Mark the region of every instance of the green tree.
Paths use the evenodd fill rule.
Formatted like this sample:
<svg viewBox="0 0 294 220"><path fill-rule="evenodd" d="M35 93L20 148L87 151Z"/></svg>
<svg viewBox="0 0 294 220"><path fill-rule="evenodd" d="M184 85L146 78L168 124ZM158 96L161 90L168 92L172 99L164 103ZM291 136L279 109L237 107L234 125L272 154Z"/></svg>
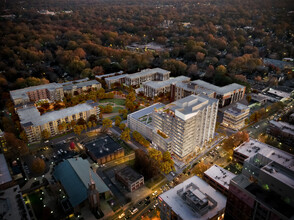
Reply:
<svg viewBox="0 0 294 220"><path fill-rule="evenodd" d="M125 128L123 132L121 133L120 138L125 141L129 141L130 139L130 129L129 128Z"/></svg>
<svg viewBox="0 0 294 220"><path fill-rule="evenodd" d="M93 122L89 121L87 123L88 128L91 128L92 127L92 123Z"/></svg>
<svg viewBox="0 0 294 220"><path fill-rule="evenodd" d="M122 122L119 126L120 129L123 130L125 129L126 125L123 123Z"/></svg>
<svg viewBox="0 0 294 220"><path fill-rule="evenodd" d="M48 130L46 129L44 129L41 133L42 138L45 139L49 139L50 138L50 134Z"/></svg>
<svg viewBox="0 0 294 220"><path fill-rule="evenodd" d="M216 69L216 73L219 74L223 75L226 74L227 70L225 66L221 65L219 65Z"/></svg>

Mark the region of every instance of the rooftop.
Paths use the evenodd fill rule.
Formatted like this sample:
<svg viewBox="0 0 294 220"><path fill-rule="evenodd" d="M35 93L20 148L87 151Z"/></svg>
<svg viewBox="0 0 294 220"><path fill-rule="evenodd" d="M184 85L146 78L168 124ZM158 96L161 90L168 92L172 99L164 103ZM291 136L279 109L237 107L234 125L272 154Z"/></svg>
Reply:
<svg viewBox="0 0 294 220"><path fill-rule="evenodd" d="M291 95L291 93L284 92L279 90L276 90L271 88L266 92L274 95L275 95L282 98L289 98Z"/></svg>
<svg viewBox="0 0 294 220"><path fill-rule="evenodd" d="M201 110L209 105L213 104L218 102L218 100L216 99L201 95L191 95L184 98L180 99L165 106L164 109L169 109L174 112L175 115L180 118L184 120L187 120L192 117L196 115Z"/></svg>
<svg viewBox="0 0 294 220"><path fill-rule="evenodd" d="M247 111L248 111L248 115L249 113L250 108L247 106L240 103L236 103L236 104L224 111L226 112L223 113L226 113L236 116L240 115Z"/></svg>
<svg viewBox="0 0 294 220"><path fill-rule="evenodd" d="M122 178L127 182L129 183L127 184L131 184L142 178L143 176L132 169L131 167L127 166L126 167L118 171L117 170L117 175L118 175Z"/></svg>
<svg viewBox="0 0 294 220"><path fill-rule="evenodd" d="M294 125L284 122L280 121L276 121L272 120L268 123L270 123L270 125L272 125L278 128L282 131L289 134L294 135Z"/></svg>
<svg viewBox="0 0 294 220"><path fill-rule="evenodd" d="M178 76L178 77L167 79L169 80L161 81L148 81L143 83L143 85L148 86L155 89L163 88L169 86L174 83L186 81L190 81L190 78L185 76Z"/></svg>
<svg viewBox="0 0 294 220"><path fill-rule="evenodd" d="M153 109L158 109L164 107L165 105L161 103L156 103L152 105L148 107L147 107L135 112L128 115L128 117L131 117L138 120L143 117L150 114L155 110Z"/></svg>
<svg viewBox="0 0 294 220"><path fill-rule="evenodd" d="M87 81L83 81L79 80L81 81L74 81L61 84L63 85L63 89L66 90L71 90L75 87L76 88L81 88L87 86L91 86L95 84L101 84L98 81L94 80Z"/></svg>
<svg viewBox="0 0 294 220"><path fill-rule="evenodd" d="M75 106L55 111L45 113L45 114L41 115L37 108L34 106L25 106L22 108L17 110L17 113L20 119L22 125L28 124L27 123L37 126L45 124L51 121L53 121L64 118L68 116L82 112L92 110L95 105L99 106L96 104L90 101L88 101L85 103L79 104Z"/></svg>
<svg viewBox="0 0 294 220"><path fill-rule="evenodd" d="M90 152L98 159L105 156L113 153L117 151L122 149L122 147L114 141L111 137L107 136L104 136L104 137L88 142L84 144L88 151Z"/></svg>
<svg viewBox="0 0 294 220"><path fill-rule="evenodd" d="M176 83L176 87L178 87L182 88L187 91L194 92L196 92L196 94L210 95L211 94L215 92L216 91L214 91L210 89L199 86L198 87L196 83L195 85L195 81L191 81L191 82L187 84L188 83L178 82Z"/></svg>
<svg viewBox="0 0 294 220"><path fill-rule="evenodd" d="M0 154L0 185L4 184L8 182L12 181L12 178L10 174L6 160L4 156L4 154Z"/></svg>
<svg viewBox="0 0 294 220"><path fill-rule="evenodd" d="M167 191L160 195L158 199L163 201L168 204L171 208L181 219L185 220L202 219L204 220L209 219L217 215L219 212L224 210L226 203L226 198L219 192L213 188L207 183L203 180L196 176L193 176L182 183ZM198 205L201 207L205 206L208 208L207 212L201 213L201 214L197 212ZM187 203L188 200L195 204L191 206ZM188 199L184 200L183 196Z"/></svg>
<svg viewBox="0 0 294 220"><path fill-rule="evenodd" d="M214 85L201 80L196 80L192 82L194 82L198 85L205 88L215 91L216 93L224 95L225 94L231 92L235 90L244 89L245 87L245 86L235 83L233 83L229 85L221 87L217 86Z"/></svg>
<svg viewBox="0 0 294 220"><path fill-rule="evenodd" d="M75 207L87 199L87 193L88 185L90 182L90 172L92 177L92 178L95 183L96 188L99 193L103 193L109 191L110 191L101 178L90 168L90 162L79 157L75 158L68 159L62 162L56 166L53 175L56 180L60 181L68 196L72 207Z"/></svg>
<svg viewBox="0 0 294 220"><path fill-rule="evenodd" d="M121 74L123 75L118 75L106 78L105 77L105 81L117 80L118 79L124 78L130 74Z"/></svg>
<svg viewBox="0 0 294 220"><path fill-rule="evenodd" d="M100 75L96 75L95 78L100 79L102 79L104 77L108 77L115 76L117 74L122 74L123 72L124 71L120 71L118 72L112 73Z"/></svg>
<svg viewBox="0 0 294 220"><path fill-rule="evenodd" d="M24 99L28 99L28 97L27 93L30 92L37 90L43 89L54 90L58 88L62 88L62 84L56 83L51 83L42 85L34 86L33 86L21 89L10 91L10 92L12 99L16 99L20 98Z"/></svg>
<svg viewBox="0 0 294 220"><path fill-rule="evenodd" d="M286 152L274 147L258 141L254 139L250 139L250 141L246 142L245 142L233 150L241 154L250 158L256 155L256 154L260 154L265 157L293 171L294 171L294 156Z"/></svg>
<svg viewBox="0 0 294 220"><path fill-rule="evenodd" d="M229 189L229 185L232 178L233 179L236 175L225 169L217 165L213 165L207 170L203 173L212 179L216 182L221 185L227 189Z"/></svg>
<svg viewBox="0 0 294 220"><path fill-rule="evenodd" d="M132 79L134 79L135 78L147 76L147 75L152 74L159 73L165 75L165 74L169 74L171 72L160 68L154 68L152 69L145 69L139 72L132 74L130 74L126 77Z"/></svg>
<svg viewBox="0 0 294 220"><path fill-rule="evenodd" d="M4 190L0 191L0 215L1 219L6 220L12 220L21 219L23 220L30 219L30 217L28 213L28 211L24 203L22 194L18 185L16 185Z"/></svg>

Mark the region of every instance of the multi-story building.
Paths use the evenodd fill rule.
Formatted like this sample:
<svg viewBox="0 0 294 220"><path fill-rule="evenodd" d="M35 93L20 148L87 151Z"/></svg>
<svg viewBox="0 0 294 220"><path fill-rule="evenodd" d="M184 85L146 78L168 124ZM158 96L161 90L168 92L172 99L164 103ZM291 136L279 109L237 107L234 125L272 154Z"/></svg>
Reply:
<svg viewBox="0 0 294 220"><path fill-rule="evenodd" d="M182 82L178 82L171 85L171 99L172 101L176 100L181 99L188 96L193 94L196 95L200 94L205 95L209 97L214 98L216 97L216 95L215 91L202 87L198 86L195 82L197 81L193 81L186 83Z"/></svg>
<svg viewBox="0 0 294 220"><path fill-rule="evenodd" d="M222 125L223 125L230 128L234 130L238 130L242 129L245 125L245 121L248 117L250 112L250 108L248 106L238 103L232 107L224 111L223 120Z"/></svg>
<svg viewBox="0 0 294 220"><path fill-rule="evenodd" d="M115 176L116 180L120 181L124 186L126 186L129 191L132 192L144 185L144 177L140 174L133 170L131 167L127 166L124 168L123 168L115 173Z"/></svg>
<svg viewBox="0 0 294 220"><path fill-rule="evenodd" d="M7 145L4 132L0 129L0 154L2 152L6 152L7 150Z"/></svg>
<svg viewBox="0 0 294 220"><path fill-rule="evenodd" d="M152 125L152 113L154 110L155 109L159 109L165 106L165 105L161 103L157 103L150 106L130 114L128 114L127 119L127 124L129 128L133 131L137 131L149 140L152 140L153 129L154 129Z"/></svg>
<svg viewBox="0 0 294 220"><path fill-rule="evenodd" d="M291 145L292 143L293 145L294 137L294 125L290 124L286 122L278 121L271 120L269 123L269 127L267 130L267 132L276 137L279 141L284 142Z"/></svg>
<svg viewBox="0 0 294 220"><path fill-rule="evenodd" d="M160 219L163 220L221 220L224 218L224 212L226 203L226 199L224 195L214 189L210 186L203 180L196 176L193 176L182 183L169 190L158 196L158 206L160 210Z"/></svg>
<svg viewBox="0 0 294 220"><path fill-rule="evenodd" d="M78 80L70 82L62 83L52 83L36 86L29 87L21 89L10 91L10 95L13 101L15 106L19 106L27 104L31 102L35 102L42 99L47 99L53 101L62 100L64 96L64 93L74 94L75 91L79 92L86 91L90 89L96 89L101 88L101 84L95 80L88 81L88 77L84 79Z"/></svg>
<svg viewBox="0 0 294 220"><path fill-rule="evenodd" d="M102 83L97 82L99 81L93 80L88 81L84 79L85 80L79 80L67 82L66 83L62 83L63 87L64 93L73 95L75 94L79 94L86 91L94 89L98 89L102 87L101 84Z"/></svg>
<svg viewBox="0 0 294 220"><path fill-rule="evenodd" d="M62 100L64 96L64 94L62 84L56 83L49 83L51 84L46 84L42 85L29 87L21 89L10 91L10 94L15 106L23 105L28 103L37 101L41 99L48 99L53 101L58 100Z"/></svg>
<svg viewBox="0 0 294 220"><path fill-rule="evenodd" d="M76 105L76 106L63 109L56 111L48 112L41 115L37 108L34 106L25 106L17 110L17 113L20 119L21 125L25 131L29 142L33 142L41 140L41 136L42 132L46 129L50 134L52 136L60 133L58 125L64 122L68 123L73 120L77 120L82 117L86 121L92 115L96 115L98 119L100 110L97 103L95 103L92 101L88 101L85 103Z"/></svg>
<svg viewBox="0 0 294 220"><path fill-rule="evenodd" d="M159 109L154 109L152 116L153 129L152 144L160 149L164 151L168 151L176 155L180 161L185 160L187 156L194 152L199 153L202 149L205 143L214 137L215 126L218 107L218 100L216 99L200 95L192 95L179 100L178 100Z"/></svg>
<svg viewBox="0 0 294 220"><path fill-rule="evenodd" d="M105 136L98 139L95 139L84 144L88 154L89 154L93 161L97 162L99 164L103 164L116 159L120 158L124 156L124 148L122 147L117 143L110 137L109 136Z"/></svg>
<svg viewBox="0 0 294 220"><path fill-rule="evenodd" d="M204 172L204 174L203 179L208 183L214 188L219 191L226 196L227 196L231 179L233 179L236 175L229 171L217 165L214 165Z"/></svg>
<svg viewBox="0 0 294 220"><path fill-rule="evenodd" d="M292 155L283 151L257 141L251 140L238 147L235 151L242 152L243 156L248 158L243 161L243 166L242 173L231 180L227 200L227 204L225 214L225 218L230 220L265 219L265 220L280 219L284 220L289 219L294 219L294 159Z"/></svg>
<svg viewBox="0 0 294 220"><path fill-rule="evenodd" d="M176 88L173 90L175 94L173 96L175 100L185 97L186 94L190 95L191 91L194 94L198 92L192 90L199 90L198 94L201 93L201 90L206 93L210 94L212 93L208 91L212 91L216 93L216 98L219 99L219 107L223 107L233 103L237 102L242 99L243 99L245 93L246 87L235 83L225 86L221 87L217 86L214 85L201 80L197 80L193 81L186 87L180 84L175 86L181 88L177 89Z"/></svg>
<svg viewBox="0 0 294 220"><path fill-rule="evenodd" d="M143 82L152 81L164 81L169 79L170 75L170 71L165 70L160 68L154 68L152 69L145 69L139 72L132 74L128 74L125 78L125 84L128 86L140 86Z"/></svg>
<svg viewBox="0 0 294 220"><path fill-rule="evenodd" d="M128 74L124 74L120 75L117 75L109 77L108 77L104 79L106 84L109 90L110 88L111 90L112 85L117 84L115 83L121 84L125 83L125 79L127 75L128 77Z"/></svg>
<svg viewBox="0 0 294 220"><path fill-rule="evenodd" d="M152 97L152 98L159 95L160 93L163 94L170 92L171 85L175 83L180 82L186 83L190 81L190 78L185 76L178 76L178 77L167 79L169 80L161 81L150 81L142 83L143 87L144 95L148 97Z"/></svg>

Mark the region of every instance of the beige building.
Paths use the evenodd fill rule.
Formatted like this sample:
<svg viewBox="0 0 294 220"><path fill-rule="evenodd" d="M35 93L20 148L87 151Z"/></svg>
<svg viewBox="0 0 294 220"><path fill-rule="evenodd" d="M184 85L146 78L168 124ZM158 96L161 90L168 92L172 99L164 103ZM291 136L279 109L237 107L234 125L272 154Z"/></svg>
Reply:
<svg viewBox="0 0 294 220"><path fill-rule="evenodd" d="M250 112L250 108L248 106L238 103L236 105L224 111L223 122L221 123L225 126L230 128L234 130L238 130L242 129L245 125L245 121L248 117Z"/></svg>
<svg viewBox="0 0 294 220"><path fill-rule="evenodd" d="M170 75L170 71L165 70L160 68L154 68L152 69L145 69L139 72L132 74L128 74L125 78L125 84L128 86L140 86L143 82L152 81L164 81L169 79Z"/></svg>
<svg viewBox="0 0 294 220"><path fill-rule="evenodd" d="M192 153L200 153L203 149L205 143L214 137L215 128L218 105L218 100L216 99L200 95L191 95L169 104L159 109L154 109L152 116L152 121L154 129L153 134L152 144L160 149L164 151L168 151L177 156L179 160L184 160Z"/></svg>
<svg viewBox="0 0 294 220"><path fill-rule="evenodd" d="M87 90L92 89L96 89L101 88L101 84L95 80L88 81L88 77L84 79L79 80L63 83L52 83L36 86L29 87L21 89L10 91L10 95L13 101L15 106L20 106L31 102L35 102L42 99L47 99L53 101L62 100L64 96L64 93L72 94L76 91L80 93Z"/></svg>
<svg viewBox="0 0 294 220"><path fill-rule="evenodd" d="M77 121L79 118L83 118L84 120L88 120L91 115L96 115L98 119L100 110L97 103L90 101L85 102L87 103L80 104L73 107L45 113L45 114L41 115L37 108L34 106L25 106L17 110L17 113L20 119L21 125L25 131L28 138L29 143L40 141L42 137L42 131L46 129L50 134L50 136L54 136L60 133L59 128L58 130L58 125L64 122L68 123L73 120Z"/></svg>
<svg viewBox="0 0 294 220"><path fill-rule="evenodd" d="M165 94L169 92L170 92L171 85L175 83L180 82L186 83L190 81L190 78L185 76L178 76L178 77L167 79L169 80L161 81L150 81L142 83L143 87L144 95L148 97L152 97L152 98L159 95L160 93Z"/></svg>
<svg viewBox="0 0 294 220"><path fill-rule="evenodd" d="M187 95L194 94L202 94L207 95L210 97L215 97L220 100L219 101L219 107L223 107L233 103L237 102L242 99L243 99L245 93L246 87L235 83L225 86L221 87L217 86L214 85L201 80L196 80L186 85L184 84L177 83L172 90L172 99L177 100L187 96Z"/></svg>

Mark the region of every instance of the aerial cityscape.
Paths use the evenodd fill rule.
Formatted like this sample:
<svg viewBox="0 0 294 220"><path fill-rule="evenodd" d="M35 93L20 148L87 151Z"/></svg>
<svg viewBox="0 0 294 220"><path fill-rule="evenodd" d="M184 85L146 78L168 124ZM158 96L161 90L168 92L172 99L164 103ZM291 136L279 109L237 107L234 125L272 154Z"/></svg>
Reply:
<svg viewBox="0 0 294 220"><path fill-rule="evenodd" d="M292 0L227 0L223 1L201 0L59 0L34 0L28 1L13 0L0 2L0 220L178 220L294 220L294 5Z"/></svg>

